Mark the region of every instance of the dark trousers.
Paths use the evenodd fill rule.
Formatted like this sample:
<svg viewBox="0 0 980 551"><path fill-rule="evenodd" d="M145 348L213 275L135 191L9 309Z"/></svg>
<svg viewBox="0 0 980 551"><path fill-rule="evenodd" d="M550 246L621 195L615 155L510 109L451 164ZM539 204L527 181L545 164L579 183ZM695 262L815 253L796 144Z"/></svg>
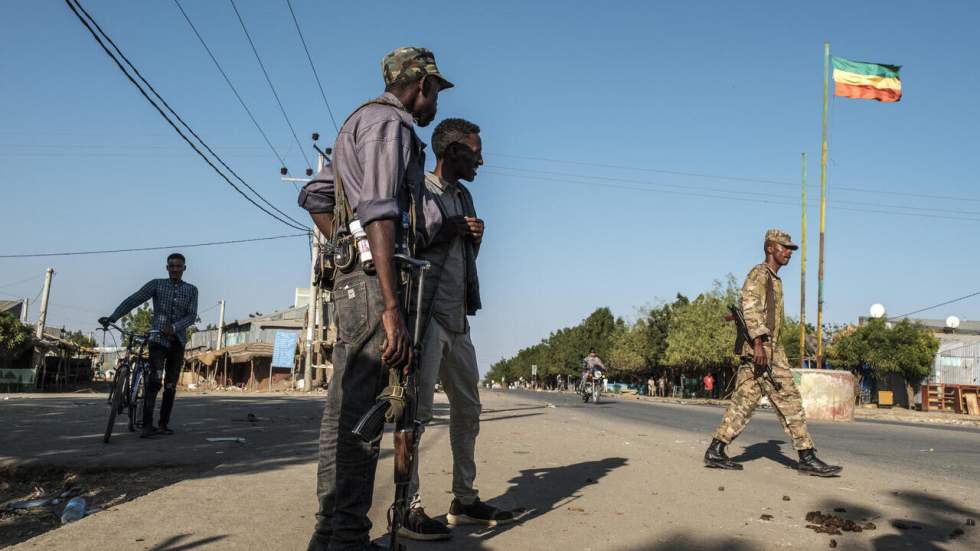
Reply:
<svg viewBox="0 0 980 551"><path fill-rule="evenodd" d="M163 387L164 391L160 411L159 426L168 426L175 399L177 383L183 364L184 347L177 341L173 341L169 348L156 344L151 344L149 350L151 370L147 385L143 416L143 427L149 427L153 425L153 413L156 397L161 387L159 372L164 371Z"/></svg>
<svg viewBox="0 0 980 551"><path fill-rule="evenodd" d="M315 530L309 545L309 550L359 550L368 543L371 523L367 516L372 503L375 473L379 454L379 442L365 443L351 433L357 422L374 404L387 383L387 371L382 367L381 359L385 338L381 317L383 305L377 278L357 271L339 276L334 285L333 297L338 333L337 342L333 350L333 376L328 390L319 439L319 461L317 475L317 494L320 505Z"/></svg>

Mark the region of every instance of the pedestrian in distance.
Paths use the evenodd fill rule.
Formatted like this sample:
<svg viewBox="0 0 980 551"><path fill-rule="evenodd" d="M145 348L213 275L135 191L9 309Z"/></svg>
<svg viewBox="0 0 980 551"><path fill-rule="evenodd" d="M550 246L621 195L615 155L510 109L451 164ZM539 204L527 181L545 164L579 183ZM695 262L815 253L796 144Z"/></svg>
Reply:
<svg viewBox="0 0 980 551"><path fill-rule="evenodd" d="M167 257L166 266L169 277L150 281L120 304L111 315L99 318L98 322L104 328L147 301L152 300L153 311L149 340L149 356L151 367L144 400L143 421L140 438L150 438L160 435L172 435L175 431L169 426L175 400L177 384L183 366L184 352L187 340L187 329L197 321L198 291L196 287L182 280L186 265L185 257L179 253L172 253ZM158 428L153 426L154 404L162 386L164 391L160 409ZM162 372L164 376L162 385L158 374Z"/></svg>
<svg viewBox="0 0 980 551"><path fill-rule="evenodd" d="M741 307L750 342L744 342L741 351L742 363L738 369L734 392L729 405L704 457L706 467L736 470L742 470L743 466L729 458L725 449L746 427L762 396L768 397L799 455L798 471L803 474L825 477L837 476L843 468L827 464L816 457L813 442L808 431L800 394L795 385L785 352L779 341L784 316L783 287L777 272L789 263L793 251L798 248L788 233L777 229L771 229L766 232L764 240L765 261L757 265L749 272L741 291ZM771 365L771 377L767 370Z"/></svg>
<svg viewBox="0 0 980 551"><path fill-rule="evenodd" d="M702 381L704 389L704 396L707 398L714 398L714 386L715 380L712 374L709 372L703 377Z"/></svg>
<svg viewBox="0 0 980 551"><path fill-rule="evenodd" d="M367 443L352 432L356 424L375 404L389 380L389 370L407 370L412 364L412 341L406 321L408 315L400 298L402 278L394 256L399 250L411 255L423 250L433 233L429 226L441 222L437 208L426 199L424 189L424 145L415 132L415 126L428 126L435 118L439 93L453 86L438 70L432 51L409 46L387 53L381 64L386 93L357 108L339 129L332 162L306 186L298 199L322 233L331 239L336 231L366 236L366 248L363 240L350 250L351 263L337 264L332 293L337 329L337 341L333 350L334 380L329 387L321 425L317 479L318 512L315 530L307 548L316 551L362 550L383 549L368 539L372 524L367 516L372 504L375 473L380 449L380 438Z"/></svg>

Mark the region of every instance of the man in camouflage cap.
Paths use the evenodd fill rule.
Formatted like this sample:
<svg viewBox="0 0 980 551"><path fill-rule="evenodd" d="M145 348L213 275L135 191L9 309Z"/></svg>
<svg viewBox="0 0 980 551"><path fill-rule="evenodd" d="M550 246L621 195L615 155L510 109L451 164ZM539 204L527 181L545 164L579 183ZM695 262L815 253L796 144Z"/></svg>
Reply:
<svg viewBox="0 0 980 551"><path fill-rule="evenodd" d="M434 54L429 49L414 47L404 47L393 50L382 59L382 71L386 87L400 80L418 80L427 75L438 78L442 83L442 90L455 86L442 76L435 62Z"/></svg>
<svg viewBox="0 0 980 551"><path fill-rule="evenodd" d="M743 466L728 457L725 449L746 427L763 394L768 397L799 455L798 471L802 474L826 477L838 475L843 468L826 464L815 456L814 445L808 432L800 394L795 384L784 349L779 343L784 313L782 282L777 274L780 268L788 264L794 250L798 248L786 231L771 229L765 233L764 248L766 259L749 272L741 291L741 307L751 342L745 342L741 350L742 364L737 371L736 386L729 405L704 457L706 467L741 470ZM765 367L771 365L773 378L766 376Z"/></svg>
<svg viewBox="0 0 980 551"><path fill-rule="evenodd" d="M317 228L329 239L356 220L365 231L374 263L352 262L335 274L332 296L338 334L332 357L334 370L321 422L317 490L319 505L315 530L308 547L310 551L363 551L383 548L369 541L371 525L368 514L372 504L375 474L379 453L379 441L365 443L352 433L356 422L370 410L388 383L388 371L412 367L413 346L400 296L400 274L393 257L403 247L415 256L426 248L443 220L437 207L425 193L424 145L416 134L415 126L426 126L436 117L438 92L453 86L437 69L431 51L409 47L389 52L381 61L386 93L359 106L340 127L333 150L334 158L301 192L298 203L310 213Z"/></svg>

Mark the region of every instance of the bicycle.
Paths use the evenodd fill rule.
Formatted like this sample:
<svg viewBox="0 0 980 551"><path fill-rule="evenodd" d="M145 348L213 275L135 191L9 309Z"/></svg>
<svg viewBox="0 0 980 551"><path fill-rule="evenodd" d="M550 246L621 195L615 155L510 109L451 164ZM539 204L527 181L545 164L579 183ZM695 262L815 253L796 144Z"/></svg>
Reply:
<svg viewBox="0 0 980 551"><path fill-rule="evenodd" d="M147 378L151 376L151 365L145 353L150 333L141 334L127 331L114 324L107 324L101 331L108 331L110 327L118 331L126 340L126 353L118 362L113 380L110 387L108 400L109 413L103 441L109 443L115 424L117 415L125 410L128 416L128 428L131 433L141 427L147 390Z"/></svg>

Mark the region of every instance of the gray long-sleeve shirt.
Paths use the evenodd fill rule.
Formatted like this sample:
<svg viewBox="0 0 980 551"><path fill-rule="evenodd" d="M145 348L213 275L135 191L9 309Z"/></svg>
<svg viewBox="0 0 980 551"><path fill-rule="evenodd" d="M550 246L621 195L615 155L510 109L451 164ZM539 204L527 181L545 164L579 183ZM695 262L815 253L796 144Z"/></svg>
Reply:
<svg viewBox="0 0 980 551"><path fill-rule="evenodd" d="M407 194L414 194L420 230L416 237L416 246L424 246L433 233L431 229L441 224L441 216L431 197L424 193L424 145L415 134L413 117L393 94L386 93L379 98L355 111L343 124L336 139L333 164L325 166L304 188L299 197L299 205L312 213L332 212L336 204L334 178L335 171L340 176L351 210L365 227L374 221L386 219L400 220L401 212L407 208Z"/></svg>

